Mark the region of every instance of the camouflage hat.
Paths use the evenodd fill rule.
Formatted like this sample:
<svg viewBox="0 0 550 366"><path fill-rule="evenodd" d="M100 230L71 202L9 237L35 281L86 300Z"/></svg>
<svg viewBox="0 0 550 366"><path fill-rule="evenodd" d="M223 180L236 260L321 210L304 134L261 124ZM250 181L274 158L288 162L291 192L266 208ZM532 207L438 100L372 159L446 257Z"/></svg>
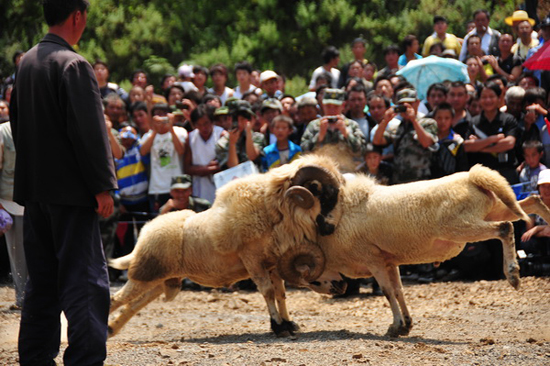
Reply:
<svg viewBox="0 0 550 366"><path fill-rule="evenodd" d="M345 93L343 90L339 89L334 89L328 88L330 89L325 89L325 93L323 97L323 104L326 104L341 105L344 103L345 99Z"/></svg>
<svg viewBox="0 0 550 366"><path fill-rule="evenodd" d="M416 90L410 88L407 88L400 90L396 95L397 104L404 103L412 103L417 101L417 95Z"/></svg>
<svg viewBox="0 0 550 366"><path fill-rule="evenodd" d="M303 107L310 106L316 107L318 102L317 101L315 98L311 97L305 97L301 98L297 105L298 110L299 109Z"/></svg>
<svg viewBox="0 0 550 366"><path fill-rule="evenodd" d="M251 106L249 102L242 100L234 100L228 103L227 102L228 111L229 109L229 114L233 116L236 115L244 113L248 114L250 118L254 113Z"/></svg>
<svg viewBox="0 0 550 366"><path fill-rule="evenodd" d="M186 189L191 187L192 185L192 177L186 174L182 174L184 175L177 175L172 177L170 189Z"/></svg>
<svg viewBox="0 0 550 366"><path fill-rule="evenodd" d="M265 109L268 109L279 110L281 113L283 109L281 102L278 99L274 98L269 98L265 100L264 100L261 107L260 112L262 112L262 114Z"/></svg>
<svg viewBox="0 0 550 366"><path fill-rule="evenodd" d="M227 115L229 114L229 108L227 106L223 106L221 107L216 109L214 113L214 116Z"/></svg>

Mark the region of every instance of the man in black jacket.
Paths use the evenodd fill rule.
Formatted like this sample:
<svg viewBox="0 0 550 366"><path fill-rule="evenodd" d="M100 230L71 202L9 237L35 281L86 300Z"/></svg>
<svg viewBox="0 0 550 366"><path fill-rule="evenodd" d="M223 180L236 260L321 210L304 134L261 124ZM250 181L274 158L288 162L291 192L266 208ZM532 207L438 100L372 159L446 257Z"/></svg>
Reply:
<svg viewBox="0 0 550 366"><path fill-rule="evenodd" d="M109 191L117 188L113 159L106 132L99 89L91 65L70 47L78 42L86 25L88 0L44 0L43 7L50 32L25 55L19 66L9 112L17 152L15 174L14 200L25 206L24 223L25 228L24 245L29 271L29 278L22 310L19 340L20 365L53 365L59 351L61 328L59 314L63 311L68 321L68 347L64 354L64 365L102 365L106 355L107 322L109 307L109 286L105 259L102 249L97 214L106 217L112 213L113 203Z"/></svg>

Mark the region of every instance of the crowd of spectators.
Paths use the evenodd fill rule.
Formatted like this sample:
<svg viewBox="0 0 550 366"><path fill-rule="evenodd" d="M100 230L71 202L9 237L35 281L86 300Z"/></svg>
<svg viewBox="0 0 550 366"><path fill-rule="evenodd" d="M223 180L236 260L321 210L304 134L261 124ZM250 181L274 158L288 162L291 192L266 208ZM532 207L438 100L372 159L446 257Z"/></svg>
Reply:
<svg viewBox="0 0 550 366"><path fill-rule="evenodd" d="M490 13L477 9L462 38L447 32L447 19L439 14L433 18L433 34L424 39L408 34L399 46L391 45L382 50L384 64L378 65L364 58L369 42L360 37L351 42L353 59L342 62L338 48L330 45L323 50L319 67L313 70L306 94L294 95L285 94L285 77L272 70L257 70L247 61L239 62L231 69L224 65L179 65L176 75L166 75L160 80L151 80L144 70L135 70L129 77L132 87L127 91L110 80L108 60L97 60L93 66L102 97L110 144L117 166L119 190L114 195L118 206L113 216L101 223L107 255L117 256L129 253L141 224L151 216L182 208L203 210L215 201L216 189L212 175L251 160L261 172L288 162L303 154L329 144L345 145L355 158L355 170L372 176L382 184L396 184L435 178L466 170L479 163L499 171L519 193L531 192L550 184L550 178L538 177L550 162L550 136L547 124L550 82L549 71L528 71L521 65L550 39L550 15L537 24L522 10L505 19L513 31L505 34L489 27ZM470 83L451 80L431 85L424 100L420 100L414 86L396 72L411 62L431 55L458 59L467 65ZM425 269L427 280L470 274L498 278L501 274L499 245L471 245L445 270ZM538 218L537 227L528 231L518 225L518 249L522 250L536 274L550 274L550 229ZM0 121L7 122L11 87L15 74L6 79L0 102ZM230 71L238 84L227 86ZM17 52L13 59L16 67L24 52ZM550 201L550 193L542 189L543 199ZM535 263L533 258L543 258Z"/></svg>

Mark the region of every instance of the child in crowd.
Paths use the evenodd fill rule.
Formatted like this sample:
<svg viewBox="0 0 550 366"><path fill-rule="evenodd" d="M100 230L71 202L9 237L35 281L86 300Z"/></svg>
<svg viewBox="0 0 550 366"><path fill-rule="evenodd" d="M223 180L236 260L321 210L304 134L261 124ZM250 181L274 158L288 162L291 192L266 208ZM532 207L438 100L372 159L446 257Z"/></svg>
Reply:
<svg viewBox="0 0 550 366"><path fill-rule="evenodd" d="M454 173L458 171L466 171L469 167L467 158L463 146L464 140L461 135L455 132L451 128L455 113L451 105L445 102L443 102L434 109L434 118L437 122L438 130L439 149L433 152L433 155L431 168L432 178L437 178Z"/></svg>
<svg viewBox="0 0 550 366"><path fill-rule="evenodd" d="M150 209L147 196L148 190L148 181L146 169L148 162L148 156L141 156L138 141L138 135L136 129L131 126L125 126L120 131L121 142L126 151L124 155L121 159L115 159L116 165L120 199L121 203L125 208L125 211L134 212L146 212Z"/></svg>
<svg viewBox="0 0 550 366"><path fill-rule="evenodd" d="M379 184L386 185L391 185L391 178L393 174L391 165L388 163L382 160L382 148L375 146L371 143L367 143L365 150L364 158L365 162L358 167L357 171L364 173L376 179Z"/></svg>
<svg viewBox="0 0 550 366"><path fill-rule="evenodd" d="M301 155L301 147L290 141L289 137L293 130L293 123L291 118L285 115L276 116L271 123L271 132L276 136L276 142L267 146L263 149L262 166L262 170L266 171L274 167L277 167L290 162Z"/></svg>
<svg viewBox="0 0 550 366"><path fill-rule="evenodd" d="M523 153L525 160L524 166L519 175L519 179L521 183L525 183L524 191L536 191L540 172L548 168L540 162L543 155L543 146L541 142L536 140L524 142L522 146Z"/></svg>
<svg viewBox="0 0 550 366"><path fill-rule="evenodd" d="M524 250L528 256L522 265L522 271L528 275L548 275L550 271L548 260L550 257L550 228L547 223L538 215L535 218L535 226L528 230L522 235L520 248ZM550 170L547 169L540 172L537 183L540 196L545 205L550 205Z"/></svg>

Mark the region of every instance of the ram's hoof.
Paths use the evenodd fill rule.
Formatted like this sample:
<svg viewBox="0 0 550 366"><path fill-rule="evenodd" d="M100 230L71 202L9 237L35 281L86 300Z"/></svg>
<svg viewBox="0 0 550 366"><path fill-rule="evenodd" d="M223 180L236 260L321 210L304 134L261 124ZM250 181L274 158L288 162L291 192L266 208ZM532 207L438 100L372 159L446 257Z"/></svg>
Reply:
<svg viewBox="0 0 550 366"><path fill-rule="evenodd" d="M108 333L108 338L110 338L114 336L116 334L112 327L109 324L107 331L108 329L107 335Z"/></svg>
<svg viewBox="0 0 550 366"><path fill-rule="evenodd" d="M395 326L392 324L388 329L386 336L394 338L396 338L400 336L407 336L410 332L412 325L408 327L404 325Z"/></svg>
<svg viewBox="0 0 550 366"><path fill-rule="evenodd" d="M272 318L271 321L271 327L277 337L287 337L294 336L296 332L297 332L301 329L299 327L295 322L291 321L287 321L283 320L282 324L277 324Z"/></svg>
<svg viewBox="0 0 550 366"><path fill-rule="evenodd" d="M509 267L509 271L506 277L511 285L515 288L513 289L519 290L520 286L520 282L519 267L518 265L510 265Z"/></svg>

